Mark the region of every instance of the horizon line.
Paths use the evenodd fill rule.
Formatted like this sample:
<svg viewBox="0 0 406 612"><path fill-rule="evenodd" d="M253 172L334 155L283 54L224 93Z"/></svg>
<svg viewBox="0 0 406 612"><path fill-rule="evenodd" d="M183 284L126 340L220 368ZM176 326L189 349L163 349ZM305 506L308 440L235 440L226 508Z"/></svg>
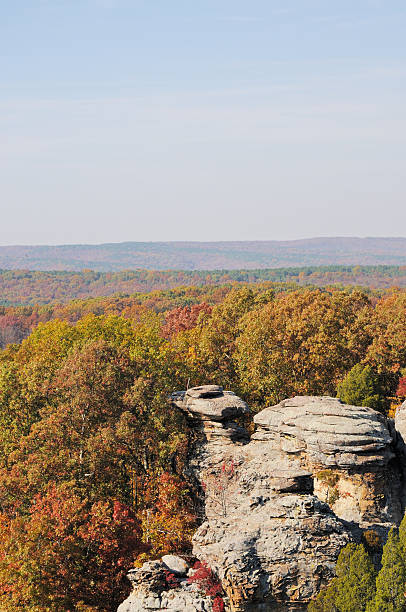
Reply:
<svg viewBox="0 0 406 612"><path fill-rule="evenodd" d="M94 242L60 243L24 243L0 244L0 248L19 248L26 247L30 248L47 247L91 247L133 244L146 244L150 245L167 244L230 244L253 243L275 243L298 242L322 240L406 240L406 236L339 236L323 235L304 238L282 239L255 239L233 240L150 240L146 241L136 240L127 240L115 242Z"/></svg>

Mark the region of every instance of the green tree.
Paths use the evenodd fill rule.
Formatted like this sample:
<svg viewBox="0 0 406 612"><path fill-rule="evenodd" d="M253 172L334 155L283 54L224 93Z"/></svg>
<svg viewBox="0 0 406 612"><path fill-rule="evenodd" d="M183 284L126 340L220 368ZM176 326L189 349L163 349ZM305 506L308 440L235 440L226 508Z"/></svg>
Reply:
<svg viewBox="0 0 406 612"><path fill-rule="evenodd" d="M327 588L320 592L316 600L309 605L309 612L365 612L366 605L373 597L375 593L375 571L371 560L362 544L351 543L342 549L338 558L336 569L337 576L330 584Z"/></svg>
<svg viewBox="0 0 406 612"><path fill-rule="evenodd" d="M350 370L343 380L337 387L337 395L341 400L347 404L358 406L365 406L379 410L383 410L386 404L386 398L382 391L380 380L378 376L370 365L365 365L358 363Z"/></svg>
<svg viewBox="0 0 406 612"><path fill-rule="evenodd" d="M383 549L382 566L380 571L376 580L376 594L373 600L367 606L367 612L404 612L406 608L405 586L406 582L406 569L404 555L404 550L402 546L398 535L394 529L391 529L386 543Z"/></svg>
<svg viewBox="0 0 406 612"><path fill-rule="evenodd" d="M308 609L309 612L339 612L336 602L337 594L337 585L338 579L334 578L331 582L326 588L322 589L315 600L310 602Z"/></svg>
<svg viewBox="0 0 406 612"><path fill-rule="evenodd" d="M338 580L336 601L339 612L364 612L367 602L374 596L375 590L375 571L371 560L362 544L349 543L341 552L338 559L336 571Z"/></svg>
<svg viewBox="0 0 406 612"><path fill-rule="evenodd" d="M402 548L406 551L406 514L405 514L400 524L399 529L399 537Z"/></svg>

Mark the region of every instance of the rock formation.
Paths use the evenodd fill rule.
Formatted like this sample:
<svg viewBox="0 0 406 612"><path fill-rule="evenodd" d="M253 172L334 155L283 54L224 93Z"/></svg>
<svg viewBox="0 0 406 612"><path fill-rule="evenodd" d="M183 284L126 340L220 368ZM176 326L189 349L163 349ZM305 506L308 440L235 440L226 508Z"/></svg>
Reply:
<svg viewBox="0 0 406 612"><path fill-rule="evenodd" d="M187 577L190 570L183 560L173 555L167 555L165 564L164 558L160 561L151 561L146 563L140 568L133 569L129 572L128 577L132 585L133 590L129 597L120 605L117 612L146 612L150 610L169 610L173 612L211 612L212 608L211 598L200 594L196 586L188 582ZM171 589L168 583L168 574L170 578ZM167 561L170 556L171 560Z"/></svg>
<svg viewBox="0 0 406 612"><path fill-rule="evenodd" d="M276 449L282 455L297 458L302 466L312 474L314 494L321 500L328 502L338 517L358 524L362 527L389 527L402 519L400 487L401 482L398 461L393 461L395 457L387 421L382 415L370 408L345 405L335 398L325 397L295 397L260 412L254 419L258 429L251 439L268 443L268 448Z"/></svg>
<svg viewBox="0 0 406 612"><path fill-rule="evenodd" d="M200 486L204 503L204 518L193 539L193 554L212 568L220 579L227 597L227 608L232 611L305 610L308 602L334 575L335 563L340 549L350 540L371 528L383 532L400 521L403 511L401 466L393 451L401 452L402 436L393 431L383 416L369 408L349 406L331 397L296 397L266 409L255 416L256 431L250 439L247 431L232 420L248 414L248 406L234 394L213 384L174 394L171 399L172 406L187 413L192 427L198 432L197 441L190 450L189 474ZM184 581L172 592L165 592L159 578L164 562L151 562L129 574L135 590L119 612L137 612L142 609L195 610L210 610L210 602ZM396 426L406 431L406 409L397 416ZM145 579L145 572L150 572L154 564L156 578Z"/></svg>

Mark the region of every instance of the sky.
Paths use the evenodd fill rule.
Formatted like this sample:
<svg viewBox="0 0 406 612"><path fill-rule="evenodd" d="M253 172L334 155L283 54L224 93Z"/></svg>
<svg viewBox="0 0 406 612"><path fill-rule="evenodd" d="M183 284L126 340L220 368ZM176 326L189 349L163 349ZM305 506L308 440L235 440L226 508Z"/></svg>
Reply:
<svg viewBox="0 0 406 612"><path fill-rule="evenodd" d="M406 2L397 0L0 0L0 244L46 244L184 240L281 240L321 236L406 236L405 168L406 156Z"/></svg>

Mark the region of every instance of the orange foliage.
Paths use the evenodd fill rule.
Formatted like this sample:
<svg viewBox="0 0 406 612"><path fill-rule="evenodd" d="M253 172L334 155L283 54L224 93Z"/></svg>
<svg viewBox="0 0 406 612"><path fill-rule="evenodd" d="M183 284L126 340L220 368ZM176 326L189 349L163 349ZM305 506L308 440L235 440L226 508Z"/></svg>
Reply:
<svg viewBox="0 0 406 612"><path fill-rule="evenodd" d="M188 486L177 476L164 471L158 477L151 480L145 491L145 501L148 507L142 514L142 525L146 542L151 543L151 550L149 555L156 558L171 551L180 551L191 550L191 538L196 527L196 520Z"/></svg>

